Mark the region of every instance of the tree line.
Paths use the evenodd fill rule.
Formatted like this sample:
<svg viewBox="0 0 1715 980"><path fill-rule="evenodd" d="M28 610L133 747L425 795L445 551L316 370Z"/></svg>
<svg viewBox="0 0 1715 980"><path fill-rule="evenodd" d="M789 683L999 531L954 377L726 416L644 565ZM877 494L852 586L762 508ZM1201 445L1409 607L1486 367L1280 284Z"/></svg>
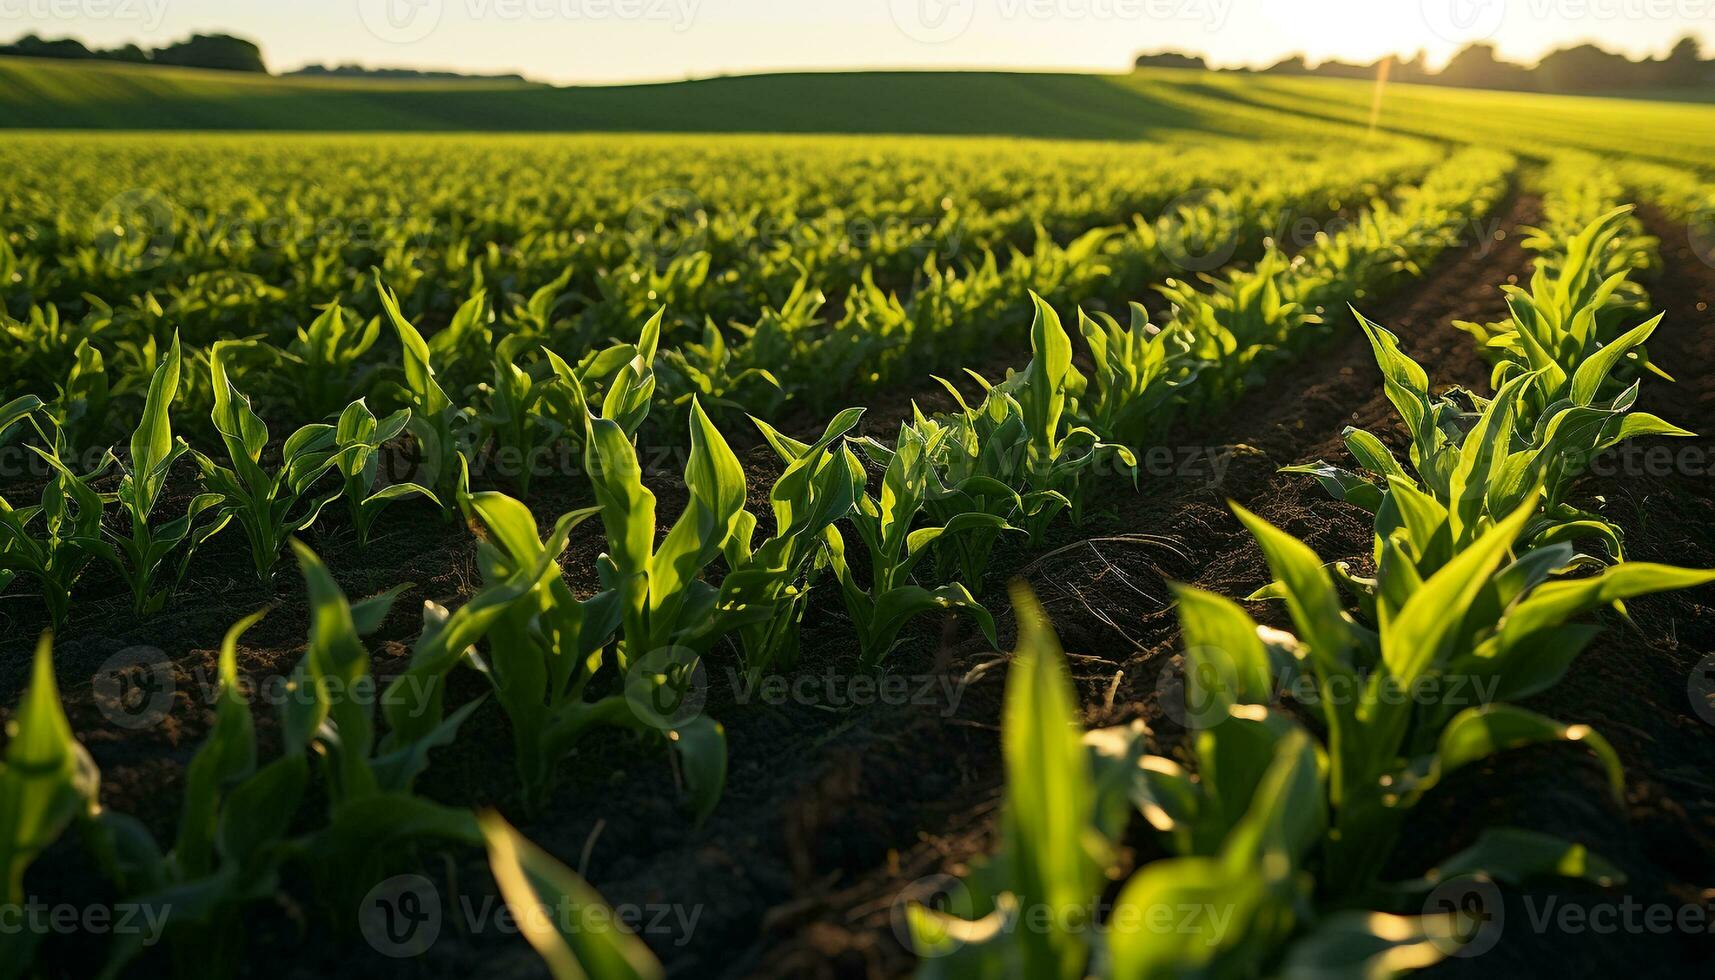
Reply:
<svg viewBox="0 0 1715 980"><path fill-rule="evenodd" d="M46 39L34 34L28 34L9 44L0 44L0 55L78 60L91 60L267 73L267 69L259 46L251 41L224 34L195 34L184 40L157 49L145 49L133 43L109 49L91 48L75 38Z"/></svg>
<svg viewBox="0 0 1715 980"><path fill-rule="evenodd" d="M1586 42L1548 52L1534 67L1501 59L1494 44L1476 42L1460 49L1439 72L1429 69L1424 52L1409 58L1391 56L1365 65L1332 60L1311 66L1303 55L1293 55L1263 69L1238 68L1224 70L1270 74L1362 78L1376 77L1384 62L1391 61L1390 80L1476 88L1559 93L1625 90L1635 88L1684 88L1715 85L1715 59L1704 59L1698 38L1688 35L1679 40L1664 57L1635 60ZM1211 69L1203 57L1172 51L1139 55L1136 66Z"/></svg>

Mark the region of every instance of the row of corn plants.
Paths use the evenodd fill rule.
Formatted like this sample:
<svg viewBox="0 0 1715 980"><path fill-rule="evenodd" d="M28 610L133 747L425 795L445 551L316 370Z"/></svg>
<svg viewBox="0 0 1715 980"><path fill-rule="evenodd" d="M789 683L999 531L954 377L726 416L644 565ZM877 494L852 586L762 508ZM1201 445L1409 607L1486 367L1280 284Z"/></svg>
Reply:
<svg viewBox="0 0 1715 980"><path fill-rule="evenodd" d="M1571 230L1563 239L1537 234L1538 268L1528 288L1509 288L1510 322L1476 329L1496 367L1496 396L1433 395L1426 375L1385 329L1358 316L1411 441L1405 465L1376 435L1348 428L1345 438L1361 470L1318 464L1291 467L1375 515L1374 575L1364 578L1235 505L1276 579L1250 598L1284 602L1293 633L1260 627L1239 603L1186 586L1175 589L1185 654L1187 740L1178 759L1146 754L1152 734L1141 724L1083 733L1075 688L1047 621L1026 591L1015 594L1020 636L1009 680L1002 739L1008 777L1000 851L976 868L942 908L911 907L911 926L923 976L1394 976L1439 962L1473 933L1465 912L1424 914L1426 894L1454 879L1475 875L1508 884L1550 875L1612 886L1624 875L1580 845L1523 828L1494 827L1412 879L1390 878L1410 810L1450 772L1524 745L1572 741L1592 752L1617 800L1625 787L1618 756L1599 734L1512 705L1557 683L1598 630L1575 618L1643 594L1708 584L1715 573L1624 560L1613 522L1567 505L1569 485L1593 454L1633 436L1687 433L1630 406L1651 366L1639 349L1660 318L1632 325L1640 291L1624 287L1650 249L1629 216L1584 179L1551 170L1545 177L1550 219ZM1103 905L1133 825L1146 824L1170 855L1133 870ZM1473 705L1389 695L1452 678L1482 696Z"/></svg>

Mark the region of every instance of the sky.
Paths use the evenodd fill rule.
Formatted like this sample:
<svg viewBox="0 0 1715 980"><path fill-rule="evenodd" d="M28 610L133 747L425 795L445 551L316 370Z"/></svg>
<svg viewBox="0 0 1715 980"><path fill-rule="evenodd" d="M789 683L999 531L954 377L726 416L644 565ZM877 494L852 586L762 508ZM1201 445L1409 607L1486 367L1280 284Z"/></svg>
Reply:
<svg viewBox="0 0 1715 980"><path fill-rule="evenodd" d="M1141 51L1172 49L1205 54L1218 65L1266 64L1298 51L1312 58L1370 61L1386 53L1425 50L1436 65L1469 40L1493 41L1505 56L1528 63L1554 47L1590 40L1638 56L1663 53L1676 38L1691 32L1704 41L1706 57L1715 53L1715 0L0 0L0 39L29 33L75 37L101 47L130 41L154 47L196 32L234 33L259 42L272 70L290 70L309 63L349 63L521 74L556 83L648 81L792 69L951 67L1120 71Z"/></svg>

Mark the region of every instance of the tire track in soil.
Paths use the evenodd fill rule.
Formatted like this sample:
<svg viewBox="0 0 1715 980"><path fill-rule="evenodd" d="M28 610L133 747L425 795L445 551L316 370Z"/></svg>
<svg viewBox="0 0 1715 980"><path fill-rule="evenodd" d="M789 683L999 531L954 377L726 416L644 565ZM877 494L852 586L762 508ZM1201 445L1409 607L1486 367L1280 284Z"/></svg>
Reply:
<svg viewBox="0 0 1715 980"><path fill-rule="evenodd" d="M1173 475L1147 478L1142 493L1106 500L1112 511L1083 529L1064 529L1043 557L1013 566L1033 585L1055 623L1080 686L1090 728L1144 719L1160 741L1151 750L1170 751L1179 729L1159 708L1156 686L1165 665L1177 662L1177 622L1165 603L1169 578L1230 595L1245 595L1267 581L1266 565L1225 504L1234 498L1334 558L1368 553L1370 518L1359 509L1328 499L1310 478L1289 479L1274 472L1287 463L1345 456L1339 432L1346 423L1368 427L1397 448L1404 447L1366 340L1347 315L1344 329L1296 362L1278 365L1267 382L1193 436L1175 439ZM918 797L915 843L887 853L885 861L771 910L759 948L722 975L772 977L890 977L908 973L912 961L897 937L892 905L902 888L918 877L962 871L966 861L992 850L1001 784L996 729L1004 670L983 674L957 726L942 719L915 717L901 737L923 754L855 760L839 788L847 799L873 793L906 805L897 787L917 768L952 764L971 774L947 798ZM1505 239L1477 241L1444 257L1425 278L1363 311L1401 336L1403 348L1430 367L1432 383L1486 390L1487 367L1452 319L1499 320L1507 312L1498 285L1526 278L1530 260L1513 230L1536 221L1538 202L1521 194L1498 208ZM1188 559L1148 545L1113 539L1135 532L1172 535ZM1286 626L1266 607L1254 607L1263 620Z"/></svg>

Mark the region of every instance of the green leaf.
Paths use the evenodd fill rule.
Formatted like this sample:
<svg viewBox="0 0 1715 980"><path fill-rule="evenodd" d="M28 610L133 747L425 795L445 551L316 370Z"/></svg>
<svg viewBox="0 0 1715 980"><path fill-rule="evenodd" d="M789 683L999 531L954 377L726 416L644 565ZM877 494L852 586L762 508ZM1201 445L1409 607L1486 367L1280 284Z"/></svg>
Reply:
<svg viewBox="0 0 1715 980"><path fill-rule="evenodd" d="M1340 911L1321 920L1313 930L1293 944L1278 975L1279 980L1336 980L1340 977L1367 980L1389 980L1435 964L1459 947L1457 922L1451 915L1409 916L1369 911Z"/></svg>
<svg viewBox="0 0 1715 980"><path fill-rule="evenodd" d="M1493 704L1465 710L1451 720L1440 735L1435 760L1441 775L1501 752L1529 745L1561 741L1587 745L1603 767L1611 790L1617 800L1624 799L1624 774L1618 755L1606 740L1587 725L1566 725L1539 714L1509 705Z"/></svg>
<svg viewBox="0 0 1715 980"><path fill-rule="evenodd" d="M56 840L73 819L92 813L97 803L99 775L92 760L74 737L60 700L53 666L51 634L44 633L37 644L29 684L8 727L9 741L0 775L0 858L5 866L4 903L14 905L24 902L23 873L33 859Z"/></svg>
<svg viewBox="0 0 1715 980"><path fill-rule="evenodd" d="M724 789L727 764L727 752L724 729L719 723L706 716L699 716L668 734L673 750L678 754L685 779L691 795L693 813L698 824L702 824L717 805Z"/></svg>
<svg viewBox="0 0 1715 980"><path fill-rule="evenodd" d="M1004 834L1019 899L1025 909L1049 909L1057 918L1046 930L1028 929L1019 937L1025 976L1074 980L1082 976L1087 949L1076 927L1089 925L1058 920L1069 910L1085 907L1099 888L1102 867L1091 850L1089 823L1095 799L1089 759L1083 747L1078 700L1065 661L1043 610L1024 586L1011 590L1019 628L1018 646L1009 669L1001 733L1007 781Z"/></svg>
<svg viewBox="0 0 1715 980"><path fill-rule="evenodd" d="M1581 845L1541 832L1509 827L1486 828L1473 845L1442 861L1422 879L1407 886L1419 890L1428 890L1445 881L1463 876L1481 876L1514 886L1545 877L1555 877L1587 881L1604 888L1625 883L1627 877L1619 868Z"/></svg>
<svg viewBox="0 0 1715 980"><path fill-rule="evenodd" d="M666 974L646 946L609 913L599 894L579 876L528 841L495 812L487 810L477 820L488 851L490 867L504 900L513 911L522 935L541 956L554 980L658 980ZM561 921L557 910L570 910L571 920ZM543 916L543 909L556 910L555 916Z"/></svg>

